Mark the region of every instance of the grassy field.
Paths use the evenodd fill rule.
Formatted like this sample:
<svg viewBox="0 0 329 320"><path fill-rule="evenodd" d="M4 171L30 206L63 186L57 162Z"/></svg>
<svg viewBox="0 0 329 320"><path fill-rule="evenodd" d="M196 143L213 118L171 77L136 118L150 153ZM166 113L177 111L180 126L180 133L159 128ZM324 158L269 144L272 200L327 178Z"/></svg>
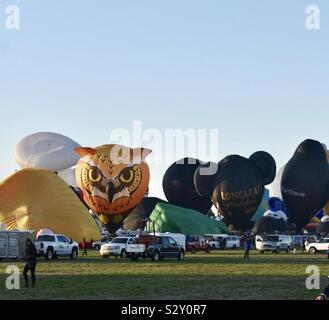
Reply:
<svg viewBox="0 0 329 320"><path fill-rule="evenodd" d="M99 257L97 252L90 252L90 256L74 262L64 258L49 263L40 258L37 270L38 277L37 288L8 291L5 287L5 270L8 265L17 264L22 270L23 262L0 262L0 300L7 299L142 299L214 299L218 300L247 299L270 299L281 300L312 299L320 291L310 291L305 289L306 267L310 265L317 265L321 272L321 286L325 286L328 282L326 278L329 273L329 262L324 255L312 256L305 254L269 254L261 255L254 251L249 262L242 261L242 251L226 251L207 254L187 255L186 260L182 262L168 260L157 263L149 261L132 262L128 260L114 259L103 259Z"/></svg>

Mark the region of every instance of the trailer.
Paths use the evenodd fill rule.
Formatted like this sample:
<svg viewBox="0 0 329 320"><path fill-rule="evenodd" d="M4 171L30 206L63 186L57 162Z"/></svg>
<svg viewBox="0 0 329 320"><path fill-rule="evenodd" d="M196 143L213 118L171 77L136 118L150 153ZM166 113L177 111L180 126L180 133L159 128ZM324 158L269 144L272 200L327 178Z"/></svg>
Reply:
<svg viewBox="0 0 329 320"><path fill-rule="evenodd" d="M26 240L29 239L33 242L35 241L35 231L0 231L0 260L7 259L24 259L25 255L26 244Z"/></svg>

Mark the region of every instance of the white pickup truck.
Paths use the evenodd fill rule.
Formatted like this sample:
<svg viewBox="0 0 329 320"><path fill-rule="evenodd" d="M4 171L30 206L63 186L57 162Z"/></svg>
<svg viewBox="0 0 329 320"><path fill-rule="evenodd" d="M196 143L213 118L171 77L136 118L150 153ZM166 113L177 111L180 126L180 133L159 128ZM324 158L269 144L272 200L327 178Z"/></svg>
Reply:
<svg viewBox="0 0 329 320"><path fill-rule="evenodd" d="M118 237L116 238L115 238L110 242L101 246L100 253L100 255L104 258L108 258L111 256L117 257L126 258L127 255L126 246L135 243L135 237Z"/></svg>
<svg viewBox="0 0 329 320"><path fill-rule="evenodd" d="M43 235L39 236L35 243L36 248L39 256L44 256L46 260L52 260L55 258L65 256L69 257L73 260L77 260L79 253L79 243L75 242L63 235L50 234L48 235Z"/></svg>

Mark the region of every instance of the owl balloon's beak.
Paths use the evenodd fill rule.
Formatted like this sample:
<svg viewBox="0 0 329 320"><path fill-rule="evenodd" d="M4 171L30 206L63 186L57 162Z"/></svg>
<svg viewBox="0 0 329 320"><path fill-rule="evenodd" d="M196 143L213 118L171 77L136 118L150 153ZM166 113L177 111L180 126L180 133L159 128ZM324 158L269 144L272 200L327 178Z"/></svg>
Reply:
<svg viewBox="0 0 329 320"><path fill-rule="evenodd" d="M113 201L114 197L116 193L116 189L114 184L113 182L109 182L107 186L107 190L108 198L110 205Z"/></svg>

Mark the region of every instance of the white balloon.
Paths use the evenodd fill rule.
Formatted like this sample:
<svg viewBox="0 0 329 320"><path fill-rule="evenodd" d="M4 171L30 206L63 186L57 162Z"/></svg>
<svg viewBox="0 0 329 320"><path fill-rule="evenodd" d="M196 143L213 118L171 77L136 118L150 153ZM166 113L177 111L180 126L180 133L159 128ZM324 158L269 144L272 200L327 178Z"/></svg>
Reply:
<svg viewBox="0 0 329 320"><path fill-rule="evenodd" d="M270 188L270 197L276 197L282 200L281 183L283 174L285 167L284 165L277 173L276 177Z"/></svg>
<svg viewBox="0 0 329 320"><path fill-rule="evenodd" d="M324 215L326 216L322 217L321 222L324 223L329 222L329 216L328 215Z"/></svg>
<svg viewBox="0 0 329 320"><path fill-rule="evenodd" d="M61 171L67 169L76 165L80 157L75 153L74 148L81 146L71 139L62 135L56 133L40 132L27 136L19 142L16 148L16 161L21 168L31 168L46 169L56 171Z"/></svg>
<svg viewBox="0 0 329 320"><path fill-rule="evenodd" d="M60 171L58 171L58 176L62 178L68 185L75 187L77 187L76 178L76 173L75 175L76 167L75 165L74 167L70 168Z"/></svg>
<svg viewBox="0 0 329 320"><path fill-rule="evenodd" d="M274 211L276 212L269 210L265 212L264 217L270 217L278 220L281 219L285 219L283 220L288 221L288 217L287 216L283 211Z"/></svg>
<svg viewBox="0 0 329 320"><path fill-rule="evenodd" d="M37 234L36 238L40 237L38 236L47 235L51 235L56 233L52 230L48 228L43 228L45 229L41 229Z"/></svg>

